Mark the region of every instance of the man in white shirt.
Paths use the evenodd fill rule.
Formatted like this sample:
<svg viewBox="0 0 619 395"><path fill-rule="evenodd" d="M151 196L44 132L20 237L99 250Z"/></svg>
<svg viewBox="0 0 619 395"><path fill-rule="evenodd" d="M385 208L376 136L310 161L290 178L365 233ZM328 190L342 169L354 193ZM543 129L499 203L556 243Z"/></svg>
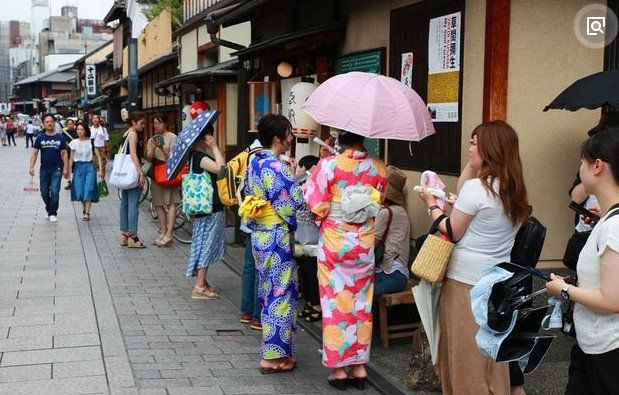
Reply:
<svg viewBox="0 0 619 395"><path fill-rule="evenodd" d="M97 114L93 114L91 118L92 124L90 128L91 134L91 138L94 144L95 150L97 150L101 159L101 163L103 167L103 172L105 172L105 168L107 161L107 153L109 150L109 135L105 127L102 126L100 116Z"/></svg>
<svg viewBox="0 0 619 395"><path fill-rule="evenodd" d="M29 141L31 146L35 145L34 144L34 137L36 132L35 127L32 120L31 120L27 122L29 123L26 127L26 148L29 148Z"/></svg>

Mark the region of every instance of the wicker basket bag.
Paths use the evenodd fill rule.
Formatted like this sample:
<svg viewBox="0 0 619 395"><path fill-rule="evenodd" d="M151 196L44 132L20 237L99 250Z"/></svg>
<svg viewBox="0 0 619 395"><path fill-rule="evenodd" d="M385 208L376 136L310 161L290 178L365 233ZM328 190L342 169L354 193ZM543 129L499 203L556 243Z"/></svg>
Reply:
<svg viewBox="0 0 619 395"><path fill-rule="evenodd" d="M433 283L442 282L454 247L454 243L445 240L435 234L438 230L438 225L446 216L443 214L436 219L432 225L429 232L412 265L411 270L415 276ZM449 239L453 241L453 235L450 222L448 219L446 225Z"/></svg>

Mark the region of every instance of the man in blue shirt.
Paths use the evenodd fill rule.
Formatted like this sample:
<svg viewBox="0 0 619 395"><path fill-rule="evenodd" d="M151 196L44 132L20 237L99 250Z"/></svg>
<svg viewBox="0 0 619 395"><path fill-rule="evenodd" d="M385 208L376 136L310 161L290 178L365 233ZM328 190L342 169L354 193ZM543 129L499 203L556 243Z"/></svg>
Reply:
<svg viewBox="0 0 619 395"><path fill-rule="evenodd" d="M44 129L44 133L38 136L34 143L30 161L29 175L35 176L35 166L39 152L41 152L40 175L40 189L42 197L46 207L46 218L49 218L50 222L57 222L57 213L59 202L59 195L61 176L69 180L68 152L68 148L65 137L55 131L55 118L51 115L47 115L43 117Z"/></svg>

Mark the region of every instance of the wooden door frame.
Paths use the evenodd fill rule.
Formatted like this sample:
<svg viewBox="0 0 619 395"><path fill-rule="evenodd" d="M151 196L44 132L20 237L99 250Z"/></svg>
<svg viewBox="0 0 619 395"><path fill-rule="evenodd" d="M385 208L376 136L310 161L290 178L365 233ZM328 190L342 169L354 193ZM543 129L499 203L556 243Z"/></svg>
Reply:
<svg viewBox="0 0 619 395"><path fill-rule="evenodd" d="M511 0L487 0L486 7L485 49L484 62L483 111L483 120L484 122L496 119L506 120L507 112L508 72L509 42L510 16Z"/></svg>

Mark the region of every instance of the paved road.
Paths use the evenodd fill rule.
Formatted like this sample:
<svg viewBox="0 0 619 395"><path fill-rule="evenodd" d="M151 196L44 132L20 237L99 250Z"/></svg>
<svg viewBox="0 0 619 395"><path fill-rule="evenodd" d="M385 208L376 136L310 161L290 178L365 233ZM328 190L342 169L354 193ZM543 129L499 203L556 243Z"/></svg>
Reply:
<svg viewBox="0 0 619 395"><path fill-rule="evenodd" d="M195 301L190 299L191 281L183 276L188 250L184 245L163 249L151 246L143 250L131 250L119 246L117 224L118 200L112 194L93 207L90 224L81 221L81 208L71 203L67 192L62 190L58 224L52 224L43 218L43 204L38 194L22 191L28 180L26 173L28 152L23 148L0 147L0 168L3 172L0 187L0 300L0 393L70 393L157 394L198 393L202 394L317 393L333 392L325 382L327 370L320 365L319 344L306 333L299 333L299 369L293 373L261 376L257 368L259 335L238 322L240 287L240 278L222 263L212 269L211 282L221 290L222 298L216 301ZM140 236L149 243L156 234L155 224L143 213L140 218Z"/></svg>

